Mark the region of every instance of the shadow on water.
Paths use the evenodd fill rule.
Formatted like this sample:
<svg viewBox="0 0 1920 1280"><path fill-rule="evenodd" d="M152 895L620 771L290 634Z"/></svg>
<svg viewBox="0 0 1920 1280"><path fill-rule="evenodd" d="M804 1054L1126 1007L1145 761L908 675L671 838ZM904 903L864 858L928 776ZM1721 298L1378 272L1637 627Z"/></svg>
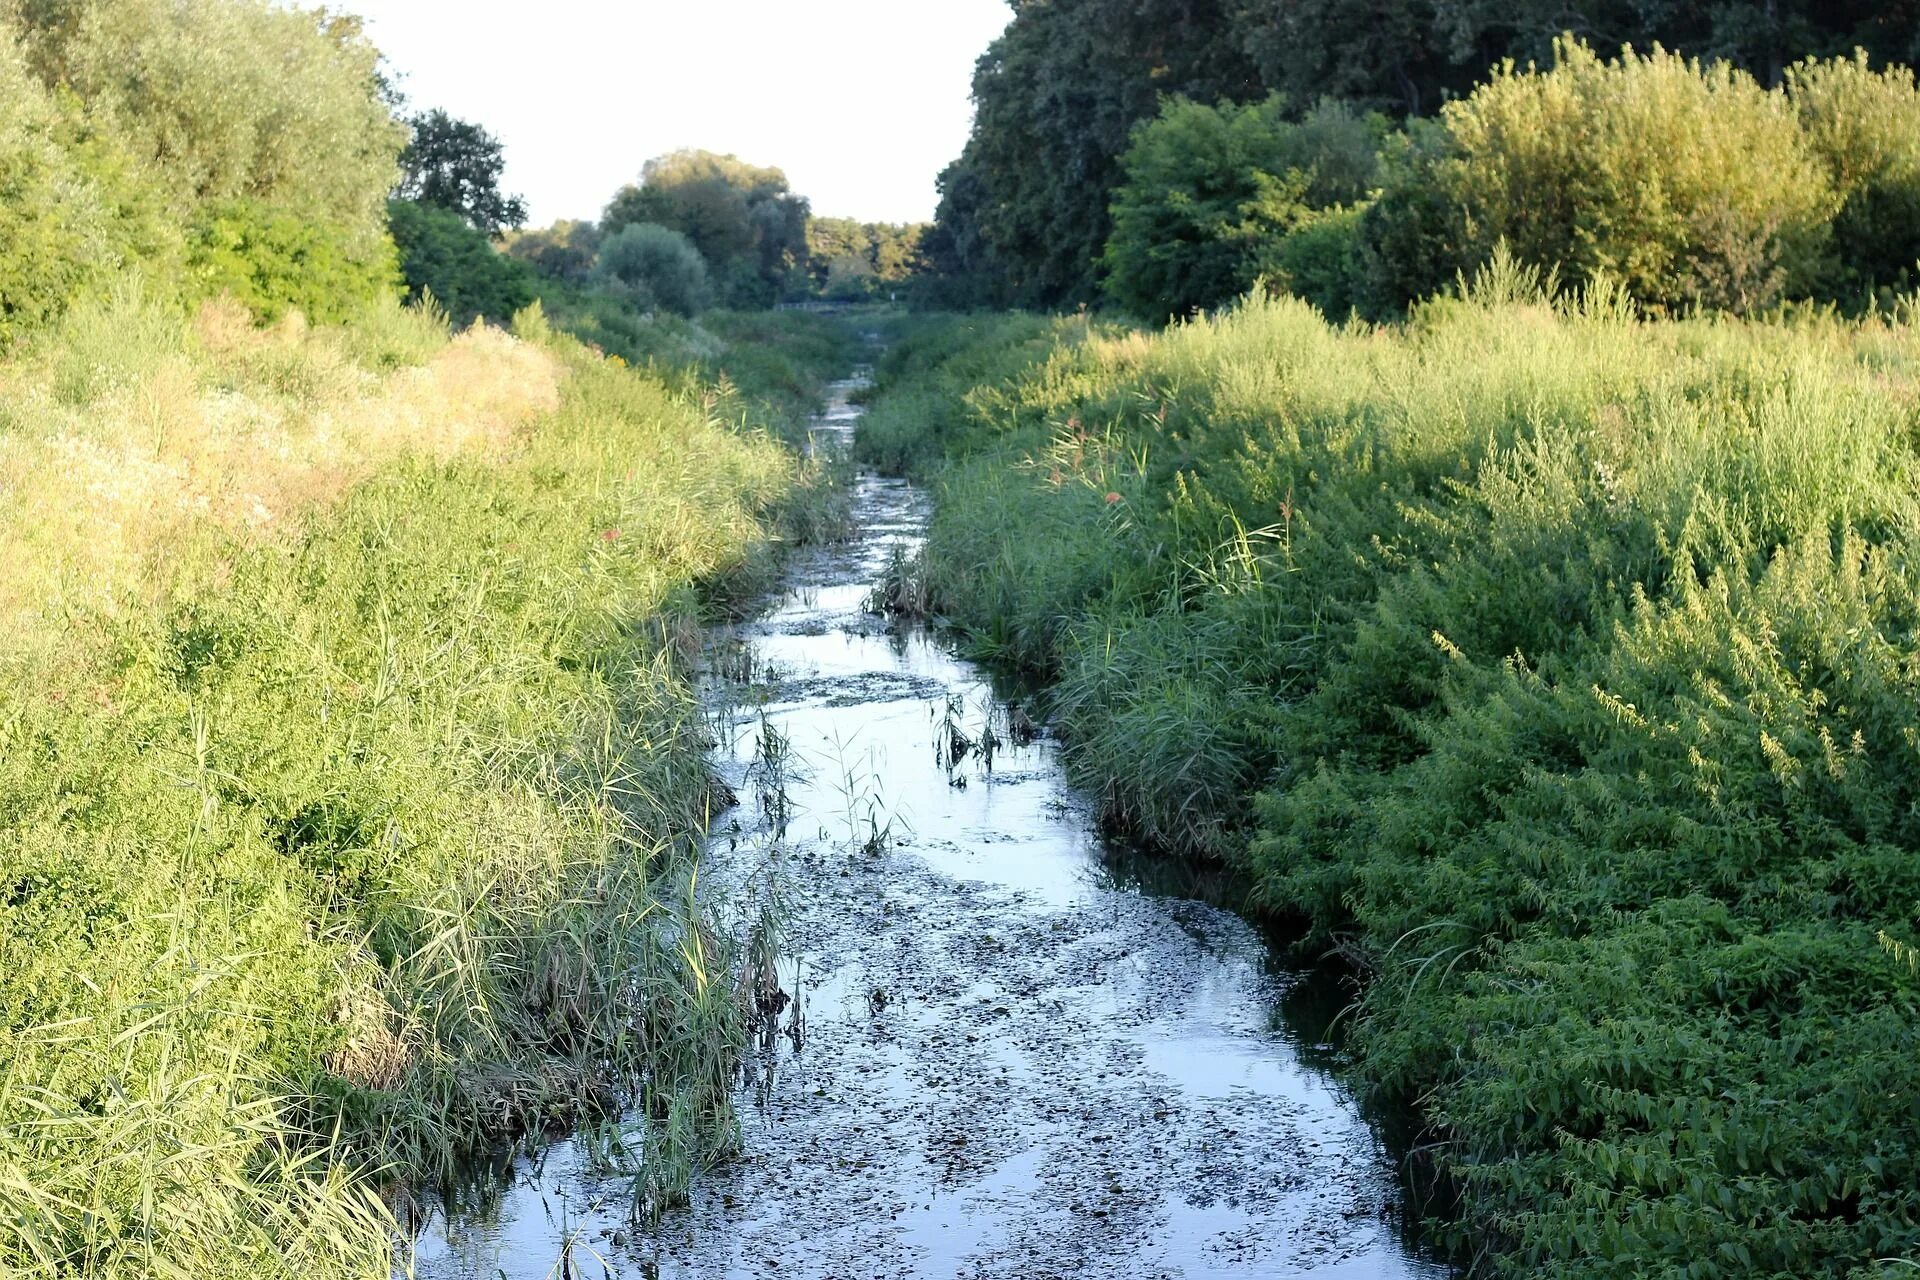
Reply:
<svg viewBox="0 0 1920 1280"><path fill-rule="evenodd" d="M929 513L924 492L870 474L858 480L854 538L792 556L780 589L752 616L714 628L708 644L715 767L739 802L716 820L703 854L702 881L721 897L772 881L786 904L782 960L767 976L775 1014L747 1050L739 1091L740 1157L695 1179L688 1204L645 1226L634 1216L632 1119L617 1117L528 1153L506 1153L446 1199L419 1235L409 1265L422 1277L952 1277L1416 1277L1448 1272L1403 1225L1417 1198L1394 1115L1366 1116L1345 1084L1334 1025L1352 990L1337 970L1288 965L1284 945L1232 911L1246 896L1222 871L1144 859L1102 843L1088 805L1066 782L1056 745L1013 708L1029 691L998 682L926 628L893 626L866 606L892 562L917 547ZM816 431L828 447L849 437L857 414L844 387Z"/></svg>

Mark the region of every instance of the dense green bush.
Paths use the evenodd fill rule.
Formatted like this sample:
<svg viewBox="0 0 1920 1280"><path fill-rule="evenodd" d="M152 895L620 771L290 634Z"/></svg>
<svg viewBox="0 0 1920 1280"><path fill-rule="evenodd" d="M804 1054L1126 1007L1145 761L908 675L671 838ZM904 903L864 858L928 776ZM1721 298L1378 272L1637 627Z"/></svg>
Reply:
<svg viewBox="0 0 1920 1280"><path fill-rule="evenodd" d="M1898 66L1875 73L1862 56L1823 62L1809 61L1788 69L1785 85L1813 152L1824 165L1840 205L1834 217L1821 291L1850 304L1879 289L1911 290L1920 258L1920 96L1911 70Z"/></svg>
<svg viewBox="0 0 1920 1280"><path fill-rule="evenodd" d="M0 27L0 348L60 313L78 293L105 275L113 265L106 230L107 215L98 192L59 141L56 111Z"/></svg>
<svg viewBox="0 0 1920 1280"><path fill-rule="evenodd" d="M594 223L576 220L562 220L549 227L507 232L505 239L506 253L527 263L544 278L567 284L580 285L588 281L600 241L599 229Z"/></svg>
<svg viewBox="0 0 1920 1280"><path fill-rule="evenodd" d="M193 293L202 296L231 295L259 318L271 320L296 307L312 320L336 323L358 314L380 296L392 292L397 278L392 246L377 254L354 254L346 248L351 236L285 209L244 198L208 203L197 210L188 234L187 261Z"/></svg>
<svg viewBox="0 0 1920 1280"><path fill-rule="evenodd" d="M1557 271L1561 283L1575 287L1604 276L1620 281L1643 306L1672 310L1706 307L1749 311L1811 289L1832 205L1832 188L1782 92L1764 90L1748 75L1722 63L1702 65L1662 51L1604 60L1577 40L1556 43L1556 64L1547 70L1501 67L1469 97L1441 108L1443 136L1395 170L1398 181L1421 190L1388 193L1376 222L1377 273L1387 279L1431 285L1435 241L1449 249L1452 269L1471 272L1503 241L1522 262Z"/></svg>
<svg viewBox="0 0 1920 1280"><path fill-rule="evenodd" d="M748 164L731 155L686 149L647 161L639 184L625 186L610 200L599 225L609 238L631 224L655 224L685 236L706 263L722 302L734 307L763 306L773 303L805 261L808 202L792 193L782 170Z"/></svg>
<svg viewBox="0 0 1920 1280"><path fill-rule="evenodd" d="M630 223L607 235L601 245L590 277L597 287L613 292L640 310L656 307L681 316L695 315L709 303L711 294L706 261L687 236L666 227L648 223Z"/></svg>
<svg viewBox="0 0 1920 1280"><path fill-rule="evenodd" d="M1274 247L1319 209L1362 199L1372 187L1381 125L1333 104L1323 104L1299 124L1287 120L1284 100L1274 97L1242 107L1226 101L1214 107L1177 98L1166 101L1158 115L1137 128L1121 161L1125 179L1113 196L1111 233L1102 262L1108 295L1131 312L1157 319L1224 303L1236 298L1274 266Z"/></svg>
<svg viewBox="0 0 1920 1280"><path fill-rule="evenodd" d="M412 299L431 295L457 322L466 323L479 316L503 324L536 297L531 270L521 261L497 251L490 239L453 211L420 202L396 199L390 203L391 232L398 251L400 274Z"/></svg>
<svg viewBox="0 0 1920 1280"><path fill-rule="evenodd" d="M1168 850L1232 860L1255 876L1259 903L1304 922L1307 949L1339 948L1370 970L1355 1047L1374 1089L1423 1103L1466 1190L1460 1236L1514 1275L1854 1276L1920 1251L1919 976L1875 943L1920 937L1920 797L1913 768L1920 661L1920 509L1913 418L1920 332L1908 319L1641 322L1618 290L1548 299L1540 273L1501 258L1466 294L1420 306L1402 331L1334 330L1297 301L1254 297L1236 311L1147 336L1060 321L1036 354L1028 322L950 327L883 375L868 452L929 465L916 422L945 457L925 569L937 603L984 652L1048 672L1069 768L1116 826Z"/></svg>

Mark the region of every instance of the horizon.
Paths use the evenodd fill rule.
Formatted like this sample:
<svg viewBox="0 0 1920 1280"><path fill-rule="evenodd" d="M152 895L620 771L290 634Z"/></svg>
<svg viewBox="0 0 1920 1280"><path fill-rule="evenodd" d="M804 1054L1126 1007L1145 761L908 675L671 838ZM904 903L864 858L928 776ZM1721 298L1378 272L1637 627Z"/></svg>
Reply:
<svg viewBox="0 0 1920 1280"><path fill-rule="evenodd" d="M839 0L804 8L761 0L720 0L697 8L645 4L613 10L576 0L547 7L540 23L514 22L505 0L479 0L460 9L456 24L444 8L400 0L365 0L345 7L362 18L412 112L438 108L485 127L504 147L503 189L526 198L529 227L570 219L596 220L619 187L637 180L646 160L688 147L729 154L756 165L780 168L817 216L894 223L930 222L937 200L935 176L960 153L972 125L971 79L975 61L1013 16L1006 0L963 0L914 13L909 26L884 0ZM631 142L573 146L583 128L624 130ZM792 102L769 111L764 87L784 80L796 87ZM719 56L645 60L654 50L718 51ZM596 23L594 38L583 38L579 27Z"/></svg>

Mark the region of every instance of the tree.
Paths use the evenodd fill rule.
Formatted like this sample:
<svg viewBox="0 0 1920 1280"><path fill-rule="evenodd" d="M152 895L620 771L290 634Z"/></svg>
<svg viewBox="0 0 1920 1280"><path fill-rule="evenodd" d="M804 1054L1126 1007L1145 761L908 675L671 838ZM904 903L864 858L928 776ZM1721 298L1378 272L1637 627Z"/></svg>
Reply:
<svg viewBox="0 0 1920 1280"><path fill-rule="evenodd" d="M507 232L504 245L508 254L527 263L540 274L554 280L575 284L585 283L598 253L601 238L599 229L592 221L562 220L547 228Z"/></svg>
<svg viewBox="0 0 1920 1280"><path fill-rule="evenodd" d="M452 210L420 201L396 199L391 202L391 229L399 255L400 271L410 296L416 300L431 294L458 324L481 317L504 324L536 297L530 267L498 251L489 237Z"/></svg>
<svg viewBox="0 0 1920 1280"><path fill-rule="evenodd" d="M502 193L499 183L504 165L501 142L477 124L454 118L437 108L409 120L410 138L400 157L401 177L395 193L400 197L454 212L477 230L493 236L522 225L527 215L523 199Z"/></svg>
<svg viewBox="0 0 1920 1280"><path fill-rule="evenodd" d="M649 223L685 236L721 280L729 303L748 305L770 303L806 258L807 201L792 194L783 171L750 165L733 156L688 149L651 160L644 167L640 184L623 187L611 200L601 220L602 233L611 236L630 224Z"/></svg>
<svg viewBox="0 0 1920 1280"><path fill-rule="evenodd" d="M1809 288L1834 202L1832 188L1786 98L1726 63L1704 64L1663 52L1604 60L1578 41L1562 39L1552 70L1519 70L1507 63L1468 98L1442 109L1438 133L1410 164L1400 165L1370 220L1378 223L1411 207L1444 219L1441 229L1423 236L1404 223L1395 231L1405 246L1450 244L1454 270L1470 273L1504 243L1518 262L1552 272L1568 287L1609 276L1649 309L1751 309ZM1426 269L1417 262L1403 266L1376 240L1374 247L1381 275L1412 279Z"/></svg>
<svg viewBox="0 0 1920 1280"><path fill-rule="evenodd" d="M656 307L685 316L694 315L706 306L711 295L707 265L687 235L657 224L631 222L605 238L591 276L600 287L625 297L642 309Z"/></svg>
<svg viewBox="0 0 1920 1280"><path fill-rule="evenodd" d="M931 250L939 261L974 272L985 300L1048 307L1092 300L1097 291L1098 261L1109 234L1109 195L1120 179L1119 159L1135 123L1154 114L1163 95L1183 95L1199 101L1258 99L1265 95L1235 37L1224 0L1030 0L1017 6L1013 21L977 64L972 88L976 111L974 130L960 160L942 179L943 197Z"/></svg>
<svg viewBox="0 0 1920 1280"><path fill-rule="evenodd" d="M1138 126L1122 161L1124 181L1115 193L1112 208L1113 232L1103 256L1107 293L1123 307L1155 320L1225 303L1243 293L1272 268L1277 244L1307 221L1314 211L1363 199L1372 188L1377 147L1385 121L1363 119L1341 104L1324 104L1300 124L1287 120L1284 101L1276 94L1257 104L1208 106L1179 98L1168 99L1157 117Z"/></svg>
<svg viewBox="0 0 1920 1280"><path fill-rule="evenodd" d="M138 261L170 291L184 283L189 291L240 286L269 311L297 296L312 300L351 280L356 291L391 276L393 248L387 234L387 199L404 133L391 116L376 75L377 55L355 19L255 0L0 0L0 40L17 43L31 72L62 103L64 144L92 181L73 187L69 213L85 224L86 186L108 194L110 250L87 249L107 271ZM278 300L257 294L260 287L288 291Z"/></svg>

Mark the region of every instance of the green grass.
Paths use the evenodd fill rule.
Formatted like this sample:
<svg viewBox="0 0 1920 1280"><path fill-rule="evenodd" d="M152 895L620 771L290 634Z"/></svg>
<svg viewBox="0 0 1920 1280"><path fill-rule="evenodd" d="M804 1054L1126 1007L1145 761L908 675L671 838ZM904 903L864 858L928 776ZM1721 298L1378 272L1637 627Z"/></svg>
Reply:
<svg viewBox="0 0 1920 1280"><path fill-rule="evenodd" d="M1493 1268L1521 1275L1849 1276L1920 1252L1920 980L1876 941L1920 936L1920 503L1915 496L1920 334L1910 317L1642 324L1606 295L1549 307L1523 273L1500 269L1393 330L1331 328L1301 303L1270 299L1153 335L1071 321L942 321L881 385L868 455L933 475L939 501L922 571L934 601L982 653L1048 673L1070 768L1119 831L1180 856L1231 860L1253 871L1260 908L1300 920L1309 950L1345 950L1370 973L1354 1037L1364 1077L1381 1095L1420 1103L1464 1192L1462 1219L1440 1229Z"/></svg>
<svg viewBox="0 0 1920 1280"><path fill-rule="evenodd" d="M691 382L628 371L529 320L522 345L435 336L432 319L385 317L337 335L152 334L137 359L76 364L85 343L65 343L0 373L0 477L16 494L0 547L36 559L20 580L43 587L98 538L115 545L101 592L19 599L0 671L0 1273L28 1276L375 1277L390 1273L393 1221L374 1191L377 1174L433 1178L474 1145L633 1098L661 1130L646 1196L667 1196L734 1143L730 1086L741 1035L739 931L693 906L691 848L714 802L689 674L706 589L764 570L790 515L833 503L822 477ZM72 529L50 518L63 501L61 399L70 401L134 496ZM491 369L536 386L481 440L460 443L435 406ZM302 496L266 529L218 517L229 489ZM207 516L166 516L179 473L222 477ZM234 422L257 417L270 448L242 451ZM818 344L784 369L824 371L839 349ZM394 448L388 415L413 413Z"/></svg>

